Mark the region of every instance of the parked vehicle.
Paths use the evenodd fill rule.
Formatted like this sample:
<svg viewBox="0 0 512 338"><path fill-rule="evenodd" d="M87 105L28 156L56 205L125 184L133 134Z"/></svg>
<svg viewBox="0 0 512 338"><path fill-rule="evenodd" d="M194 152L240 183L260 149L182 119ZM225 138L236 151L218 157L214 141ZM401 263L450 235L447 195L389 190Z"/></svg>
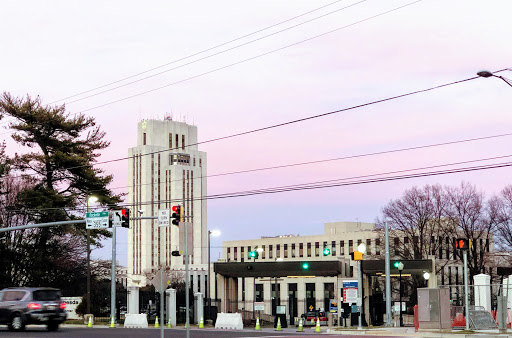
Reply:
<svg viewBox="0 0 512 338"><path fill-rule="evenodd" d="M20 287L16 288L7 288L0 291L0 324L7 324L9 329L15 331L23 331L26 325L35 324L46 324L49 331L53 331L58 330L59 325L66 320L66 312L65 314L66 303L61 300L61 292L59 289L42 287L37 288L29 287Z"/></svg>
<svg viewBox="0 0 512 338"><path fill-rule="evenodd" d="M300 315L303 321L303 326L315 326L317 318L319 318L321 327L322 326L324 326L328 324L328 319L324 311L315 310L313 311L309 311L304 314Z"/></svg>

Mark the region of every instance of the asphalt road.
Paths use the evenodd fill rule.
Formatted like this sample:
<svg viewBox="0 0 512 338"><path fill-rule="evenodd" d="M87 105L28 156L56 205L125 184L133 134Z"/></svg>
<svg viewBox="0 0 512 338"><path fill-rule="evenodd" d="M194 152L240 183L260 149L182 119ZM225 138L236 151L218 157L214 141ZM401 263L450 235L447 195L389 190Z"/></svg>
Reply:
<svg viewBox="0 0 512 338"><path fill-rule="evenodd" d="M26 330L22 332L9 332L6 326L0 326L0 338L9 337L36 337L47 338L58 337L62 338L75 337L92 337L96 338L103 337L116 337L129 338L133 337L152 338L160 338L160 330L152 328L144 329L134 329L99 327L92 328L82 327L62 327L56 332L48 332L44 326L27 326ZM218 330L210 328L208 329L190 329L190 338L225 337L278 337L282 336L287 337L298 337L307 336L308 338L319 337L340 336L336 335L315 334L314 330L308 328L302 333L298 333L295 328L285 329L280 332L266 328L261 331L255 331L250 329L241 331ZM179 328L177 329L164 329L164 337L185 337L185 329Z"/></svg>

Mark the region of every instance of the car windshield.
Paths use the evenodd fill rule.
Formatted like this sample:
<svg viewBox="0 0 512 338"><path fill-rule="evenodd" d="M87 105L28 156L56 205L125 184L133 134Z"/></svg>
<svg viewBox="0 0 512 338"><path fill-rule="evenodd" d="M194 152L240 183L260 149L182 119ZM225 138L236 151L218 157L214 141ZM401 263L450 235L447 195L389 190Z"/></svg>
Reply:
<svg viewBox="0 0 512 338"><path fill-rule="evenodd" d="M37 301L55 301L60 300L60 295L61 297L60 291L56 290L37 290L33 292L33 299Z"/></svg>

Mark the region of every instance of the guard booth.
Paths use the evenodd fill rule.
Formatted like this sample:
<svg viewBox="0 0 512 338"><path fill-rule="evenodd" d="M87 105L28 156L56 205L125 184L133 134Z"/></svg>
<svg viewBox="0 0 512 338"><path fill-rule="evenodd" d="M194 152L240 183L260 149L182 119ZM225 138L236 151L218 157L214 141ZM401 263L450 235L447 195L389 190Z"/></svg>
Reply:
<svg viewBox="0 0 512 338"><path fill-rule="evenodd" d="M214 271L216 275L216 296L221 299L221 312L239 312L243 314L244 321L258 317L262 320L274 323L279 316L283 328L287 325L298 325L299 318L311 308L329 313L330 309L330 300L339 298L336 293L340 278L346 278L349 268L350 260L343 258L336 258L332 260L306 261L248 262L220 262L214 263Z"/></svg>

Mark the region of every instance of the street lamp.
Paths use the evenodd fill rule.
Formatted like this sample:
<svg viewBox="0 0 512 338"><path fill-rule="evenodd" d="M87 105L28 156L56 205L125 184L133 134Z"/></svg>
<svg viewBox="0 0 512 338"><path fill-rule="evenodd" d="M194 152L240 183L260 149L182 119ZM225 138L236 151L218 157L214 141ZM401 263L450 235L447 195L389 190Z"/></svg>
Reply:
<svg viewBox="0 0 512 338"><path fill-rule="evenodd" d="M427 283L427 288L428 286L428 282L430 277L430 273L426 271L425 271L423 275L424 278Z"/></svg>
<svg viewBox="0 0 512 338"><path fill-rule="evenodd" d="M362 330L363 302L363 298L362 294L363 290L362 283L363 283L362 268L362 260L359 260L358 265L358 299L359 311L358 326L358 330ZM363 255L365 254L366 250L366 246L364 243L360 243L357 248L358 252L359 252Z"/></svg>
<svg viewBox="0 0 512 338"><path fill-rule="evenodd" d="M90 230L86 228L86 232L87 254L87 313L90 314L91 312L91 281L90 260ZM98 201L98 198L95 196L88 196L87 199L87 207L86 211L88 214L89 210L89 207L90 203L94 203Z"/></svg>
<svg viewBox="0 0 512 338"><path fill-rule="evenodd" d="M502 76L498 76L487 70L483 70L478 72L477 71L477 75L481 77L487 78L492 77L496 77L501 79L505 82L510 86L512 87L512 81Z"/></svg>
<svg viewBox="0 0 512 338"><path fill-rule="evenodd" d="M210 280L211 279L210 272L210 247L211 249L210 242L210 237L212 236L216 237L220 235L222 233L218 230L208 230L208 269L207 276L208 280L207 285L207 290L208 310L208 319L212 319L210 318L211 304L211 299Z"/></svg>
<svg viewBox="0 0 512 338"><path fill-rule="evenodd" d="M402 280L401 282L402 271L404 267L404 264L401 262L399 262L396 264L395 265L399 271L399 285L400 289L399 296L400 317L400 327L403 327L402 307Z"/></svg>

